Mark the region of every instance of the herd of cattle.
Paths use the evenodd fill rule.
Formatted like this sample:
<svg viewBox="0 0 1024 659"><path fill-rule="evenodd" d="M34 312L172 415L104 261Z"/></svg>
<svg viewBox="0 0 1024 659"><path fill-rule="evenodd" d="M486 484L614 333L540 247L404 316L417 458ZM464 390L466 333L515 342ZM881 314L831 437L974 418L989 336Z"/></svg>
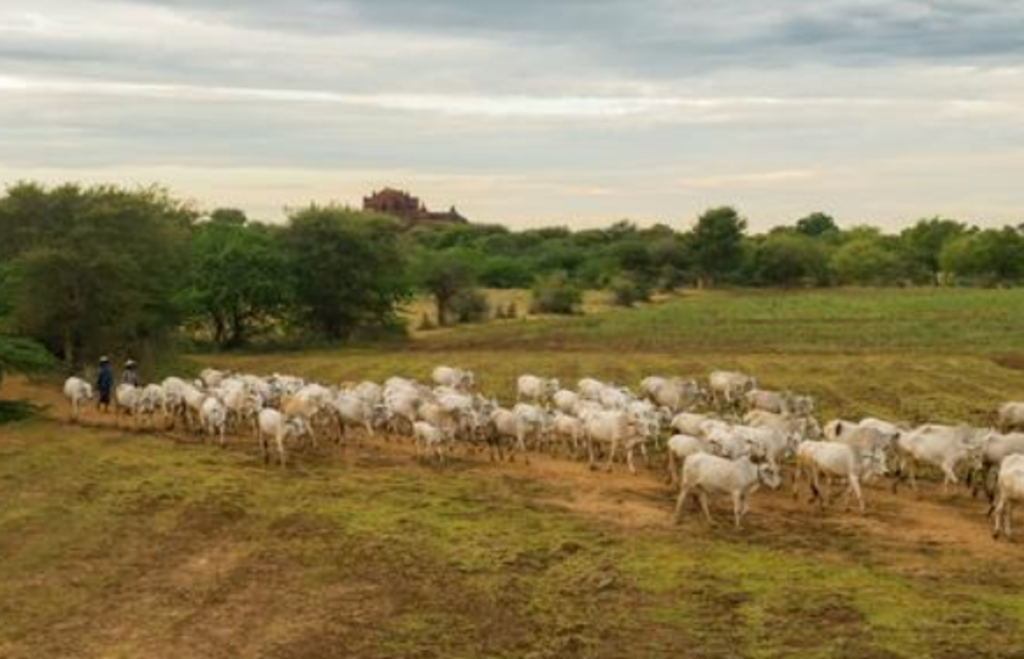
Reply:
<svg viewBox="0 0 1024 659"><path fill-rule="evenodd" d="M695 495L709 521L708 495L723 494L730 496L737 528L747 511L749 496L761 486L781 487L784 467L790 473L794 497L804 488L822 508L830 502L832 482L844 483L844 502L853 496L862 512L866 509L861 483L884 477L892 478L893 490L905 478L916 488L915 471L923 467L941 471L945 489L965 479L975 493L984 490L989 496L995 536L1011 537L1010 512L1013 503L1024 500L1024 431L1024 403L1006 403L998 410L998 430L931 424L908 428L881 419L833 420L822 427L815 418L812 398L761 389L754 377L739 372L713 371L706 385L681 378L647 377L636 392L589 378L579 381L575 390L563 388L556 379L525 375L518 377L516 403L509 409L478 392L472 371L442 366L433 370L431 385L400 377L389 378L383 385L371 382L329 387L285 374L265 377L206 369L195 382L175 377L142 387L123 384L116 389L113 402L118 426L127 415L135 426L164 424L225 442L226 434L255 434L267 462L272 444L281 465L286 465L288 444L333 440L341 443L354 434L412 437L418 455L434 457L443 464L453 448L486 449L492 459L529 460L531 450L586 459L593 469L599 456L609 472L620 454L634 474L637 453L649 462L652 453L666 455L667 478L678 491L676 520L689 496ZM72 421L78 421L83 404L94 397L89 382L73 376L64 383Z"/></svg>

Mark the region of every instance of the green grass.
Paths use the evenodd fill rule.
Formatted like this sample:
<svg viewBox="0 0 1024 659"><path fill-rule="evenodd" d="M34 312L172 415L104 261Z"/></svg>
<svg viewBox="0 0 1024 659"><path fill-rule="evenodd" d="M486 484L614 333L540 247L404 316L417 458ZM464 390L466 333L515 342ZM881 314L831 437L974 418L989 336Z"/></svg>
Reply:
<svg viewBox="0 0 1024 659"><path fill-rule="evenodd" d="M925 509L908 495L885 499L877 488L868 492L872 513L862 525L839 512L824 517L786 507L787 495L757 495L745 532L688 518L681 527L624 525L570 506L577 493L566 483L490 466L480 457L442 470L416 465L406 456L372 448L337 456L298 454L299 465L288 470L263 468L252 447L227 451L107 430L72 428L39 417L0 428L0 657L558 657L1021 657L1024 644L1024 556L1018 547L988 542L983 505L962 496ZM788 387L817 395L824 416L871 414L907 420L985 420L999 401L1024 395L1024 291L859 291L782 294L739 292L694 295L628 312L496 324L430 334L398 347L196 357L193 365L213 363L260 372L292 372L330 382L404 374L425 377L439 363L475 368L485 388L508 397L516 374L551 373L570 383L586 374L632 384L649 372L703 376L712 368L740 368L756 373L767 386ZM610 505L643 503L668 516L672 501L668 490L636 493L627 485L605 493ZM938 526L917 528L920 516L937 512Z"/></svg>
<svg viewBox="0 0 1024 659"><path fill-rule="evenodd" d="M755 523L745 534L688 524L683 530L621 528L545 504L555 490L534 480L454 469L442 472L371 453L349 461L308 459L291 471L265 470L252 451L225 451L106 431L62 428L43 420L14 425L0 444L0 596L0 657L244 656L291 657L747 656L752 657L907 656L1008 656L1024 643L1019 597L1024 571L1019 562L1003 560L995 580L987 571L993 564L920 575L880 561L883 552L810 519L800 535L816 547L801 546L793 531ZM956 549L948 548L938 562L955 561Z"/></svg>
<svg viewBox="0 0 1024 659"><path fill-rule="evenodd" d="M383 378L400 373L425 379L437 364L462 365L476 370L484 388L510 400L516 376L526 372L555 375L570 385L586 375L632 385L648 374L675 374L702 378L714 368L737 368L756 373L766 387L790 388L817 396L824 416L883 416L908 422L931 421L989 423L996 404L1024 396L1024 290L856 290L794 293L736 292L692 295L636 310L617 310L580 318L527 320L459 329L417 338L405 346L355 350L340 349L299 353L203 358L210 362L258 372L293 372L330 382Z"/></svg>

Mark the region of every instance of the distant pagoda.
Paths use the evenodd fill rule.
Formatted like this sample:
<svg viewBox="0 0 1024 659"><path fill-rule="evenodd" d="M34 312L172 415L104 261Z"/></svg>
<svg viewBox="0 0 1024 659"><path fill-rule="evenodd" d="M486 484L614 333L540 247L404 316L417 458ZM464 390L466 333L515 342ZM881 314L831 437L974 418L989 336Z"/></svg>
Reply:
<svg viewBox="0 0 1024 659"><path fill-rule="evenodd" d="M419 198L413 196L405 191L389 188L385 188L363 198L363 211L389 215L400 219L411 225L423 224L428 225L459 224L469 224L468 220L459 213L453 205L448 212L439 213L429 211Z"/></svg>

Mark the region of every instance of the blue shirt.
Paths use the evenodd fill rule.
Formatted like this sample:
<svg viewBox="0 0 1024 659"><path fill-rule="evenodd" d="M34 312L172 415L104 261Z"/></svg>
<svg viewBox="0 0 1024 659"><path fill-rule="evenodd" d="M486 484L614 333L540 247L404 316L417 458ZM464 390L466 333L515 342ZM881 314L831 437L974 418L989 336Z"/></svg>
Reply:
<svg viewBox="0 0 1024 659"><path fill-rule="evenodd" d="M109 364L104 364L100 366L97 381L97 388L103 392L108 392L112 389L114 381L114 376Z"/></svg>

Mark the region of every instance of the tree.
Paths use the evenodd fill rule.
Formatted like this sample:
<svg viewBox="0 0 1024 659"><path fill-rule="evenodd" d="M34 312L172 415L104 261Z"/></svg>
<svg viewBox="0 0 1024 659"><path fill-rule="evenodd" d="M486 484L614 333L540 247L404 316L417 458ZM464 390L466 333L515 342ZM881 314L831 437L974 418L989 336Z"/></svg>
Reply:
<svg viewBox="0 0 1024 659"><path fill-rule="evenodd" d="M941 284L941 267L940 258L944 248L952 240L964 234L967 230L967 226L954 220L937 218L922 219L913 226L902 231L900 237L904 250L916 267L920 269L932 284Z"/></svg>
<svg viewBox="0 0 1024 659"><path fill-rule="evenodd" d="M54 363L52 355L41 345L29 339L0 335L0 390L6 373L11 372L31 373L43 371L52 367Z"/></svg>
<svg viewBox="0 0 1024 659"><path fill-rule="evenodd" d="M582 302L582 291L574 285L565 273L554 273L538 280L533 289L530 309L530 313L544 313L568 315L577 313Z"/></svg>
<svg viewBox="0 0 1024 659"><path fill-rule="evenodd" d="M1024 275L1024 237L1013 228L1007 227L1000 230L991 229L982 231L977 231L954 238L947 243L940 256L940 264L941 268L960 280L988 285L1020 281Z"/></svg>
<svg viewBox="0 0 1024 659"><path fill-rule="evenodd" d="M448 251L422 254L416 266L416 279L420 288L427 292L434 298L438 325L444 326L448 323L450 308L454 300L476 286L476 273L469 259L460 252Z"/></svg>
<svg viewBox="0 0 1024 659"><path fill-rule="evenodd" d="M246 343L257 322L280 317L292 298L292 282L288 259L281 243L266 227L256 224L247 224L246 217L228 216L218 211L210 215L210 221L198 226L192 242L191 298L195 309L205 317L213 328L214 340L223 347L237 347Z"/></svg>
<svg viewBox="0 0 1024 659"><path fill-rule="evenodd" d="M826 284L828 277L828 256L825 248L816 240L804 234L779 232L768 236L755 248L753 260L753 276L756 282L763 285L776 286L817 285Z"/></svg>
<svg viewBox="0 0 1024 659"><path fill-rule="evenodd" d="M291 213L283 238L289 255L290 269L294 283L295 307L299 319L332 340L344 340L363 327L396 325L398 306L410 297L411 291L405 262L398 241L399 226L392 218L364 214L333 206L313 206Z"/></svg>
<svg viewBox="0 0 1024 659"><path fill-rule="evenodd" d="M900 278L903 268L899 255L881 239L862 238L846 243L833 254L830 264L832 273L838 283L846 285L879 285L892 284Z"/></svg>
<svg viewBox="0 0 1024 659"><path fill-rule="evenodd" d="M809 237L821 237L827 235L839 233L839 229L834 219L830 215L820 212L815 212L797 221L795 228L797 232Z"/></svg>
<svg viewBox="0 0 1024 659"><path fill-rule="evenodd" d="M695 266L699 276L698 283L700 287L710 287L720 278L735 271L742 261L742 241L747 224L746 220L740 217L736 210L730 207L721 207L706 211L699 219L690 237L690 246Z"/></svg>
<svg viewBox="0 0 1024 659"><path fill-rule="evenodd" d="M34 184L18 184L0 200L0 247L11 260L5 283L12 300L12 323L21 333L39 341L71 365L81 361L85 354L128 350L144 356L176 328L183 312L180 283L188 280L188 239L196 213L158 188L131 190L107 186L84 188L68 184L50 190Z"/></svg>

